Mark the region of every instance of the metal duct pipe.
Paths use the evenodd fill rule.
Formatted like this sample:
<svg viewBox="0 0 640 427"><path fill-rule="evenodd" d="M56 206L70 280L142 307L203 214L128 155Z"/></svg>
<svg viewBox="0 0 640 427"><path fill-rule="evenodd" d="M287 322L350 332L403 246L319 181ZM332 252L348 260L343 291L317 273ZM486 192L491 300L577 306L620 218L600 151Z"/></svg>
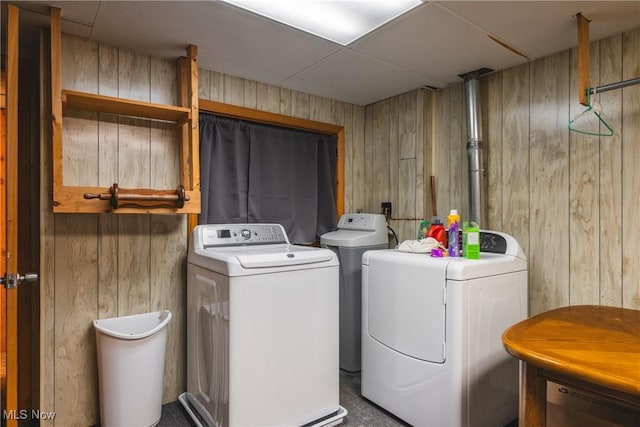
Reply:
<svg viewBox="0 0 640 427"><path fill-rule="evenodd" d="M468 122L468 140L467 144L469 191L469 220L481 226L481 183L482 161L482 145L481 126L482 120L479 95L479 72L472 72L464 76L464 83Z"/></svg>

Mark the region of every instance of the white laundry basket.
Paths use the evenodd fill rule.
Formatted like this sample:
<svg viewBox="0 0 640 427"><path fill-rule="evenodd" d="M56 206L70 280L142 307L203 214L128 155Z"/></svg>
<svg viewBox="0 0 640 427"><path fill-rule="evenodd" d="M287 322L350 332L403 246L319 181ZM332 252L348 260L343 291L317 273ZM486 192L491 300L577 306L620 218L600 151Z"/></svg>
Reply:
<svg viewBox="0 0 640 427"><path fill-rule="evenodd" d="M167 331L166 327L172 316L169 310L107 319L94 320L93 324L96 330L101 426L134 427L152 426L158 423L161 416L164 367Z"/></svg>

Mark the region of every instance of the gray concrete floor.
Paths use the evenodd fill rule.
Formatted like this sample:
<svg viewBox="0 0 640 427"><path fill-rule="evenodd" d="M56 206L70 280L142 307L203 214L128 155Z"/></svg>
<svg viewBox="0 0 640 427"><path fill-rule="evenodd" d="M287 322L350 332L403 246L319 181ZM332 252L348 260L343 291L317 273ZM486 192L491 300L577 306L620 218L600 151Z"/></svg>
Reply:
<svg viewBox="0 0 640 427"><path fill-rule="evenodd" d="M347 409L348 413L343 422L338 426L353 427L401 427L409 425L361 396L360 391L360 373L353 374L340 371L340 405ZM172 427L193 426L191 419L182 406L180 402L176 401L163 406L162 411L162 417L158 426L161 427ZM517 421L505 426L506 427L517 427Z"/></svg>
<svg viewBox="0 0 640 427"><path fill-rule="evenodd" d="M360 373L352 374L340 371L340 405L347 409L348 413L341 426L350 427L400 427L408 425L392 415L386 412L381 408L361 397L360 392ZM162 412L162 416L158 427L185 427L194 425L189 416L184 409L179 401L163 405Z"/></svg>

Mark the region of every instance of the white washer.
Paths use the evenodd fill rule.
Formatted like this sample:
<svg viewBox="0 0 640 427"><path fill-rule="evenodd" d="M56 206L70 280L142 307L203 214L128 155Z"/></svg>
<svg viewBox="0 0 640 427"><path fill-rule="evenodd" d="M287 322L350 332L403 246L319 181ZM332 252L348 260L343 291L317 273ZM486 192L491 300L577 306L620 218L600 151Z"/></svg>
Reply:
<svg viewBox="0 0 640 427"><path fill-rule="evenodd" d="M463 426L502 427L517 418L519 373L517 360L510 357L503 348L501 336L505 329L527 317L527 264L525 255L513 237L499 232L481 231L481 260L469 260L462 258L433 258L428 255L400 252L396 250L369 251L363 255L362 382L362 395L409 423L421 427L458 427Z"/></svg>
<svg viewBox="0 0 640 427"><path fill-rule="evenodd" d="M291 245L282 226L277 224L216 224L196 226L189 248L187 292L188 303L187 326L187 392L180 395L180 400L198 424L213 426L300 426L305 425L328 426L340 423L347 412L339 404L338 338L338 262L334 253L327 249Z"/></svg>

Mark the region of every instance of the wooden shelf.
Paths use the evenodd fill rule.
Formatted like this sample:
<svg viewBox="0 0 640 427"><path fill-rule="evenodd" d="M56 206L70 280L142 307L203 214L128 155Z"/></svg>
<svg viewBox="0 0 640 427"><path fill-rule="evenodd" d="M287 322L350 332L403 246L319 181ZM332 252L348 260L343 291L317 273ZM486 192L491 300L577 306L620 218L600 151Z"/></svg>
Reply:
<svg viewBox="0 0 640 427"><path fill-rule="evenodd" d="M186 50L186 56L177 60L177 90L178 106L166 105L62 89L61 12L59 8L51 8L51 85L52 129L53 213L101 213L105 212L122 213L192 214L200 213L201 203L199 175L198 73L197 46L189 45ZM65 112L70 115L68 110L96 112L152 120L175 122L180 148L179 183L175 183L189 197L178 207L167 207L157 203L129 202L126 207L115 204L113 208L108 201L84 197L84 193L104 193L110 190L105 188L65 185L63 181L64 156L63 143L63 117ZM166 192L167 189L154 190L148 189L139 189L142 193L155 195ZM195 215L189 215L189 226L195 225Z"/></svg>
<svg viewBox="0 0 640 427"><path fill-rule="evenodd" d="M81 92L70 90L62 90L62 98L63 112L68 109L97 112L110 113L110 114L176 122L179 124L185 124L191 117L191 110L190 108L165 105L125 99L95 94Z"/></svg>

